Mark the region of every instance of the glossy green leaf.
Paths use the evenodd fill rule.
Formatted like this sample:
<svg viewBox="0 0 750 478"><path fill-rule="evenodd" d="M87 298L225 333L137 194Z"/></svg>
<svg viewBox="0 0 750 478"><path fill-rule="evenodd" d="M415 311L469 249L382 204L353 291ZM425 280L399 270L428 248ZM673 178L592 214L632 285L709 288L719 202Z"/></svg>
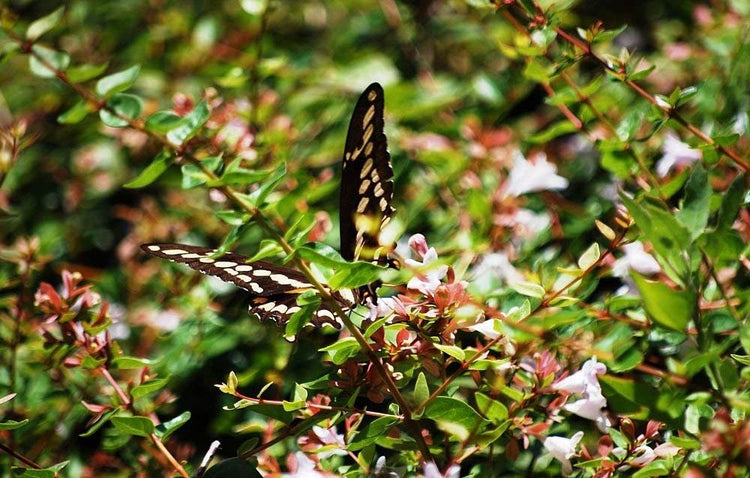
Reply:
<svg viewBox="0 0 750 478"><path fill-rule="evenodd" d="M127 69L104 77L99 80L96 85L95 90L98 95L102 97L106 97L115 93L121 92L126 90L132 86L136 80L140 71L140 65L135 65Z"/></svg>
<svg viewBox="0 0 750 478"><path fill-rule="evenodd" d="M191 413L187 411L167 421L162 423L155 428L155 433L162 441L166 441L172 433L178 429L188 421L191 417Z"/></svg>
<svg viewBox="0 0 750 478"><path fill-rule="evenodd" d="M281 182L284 178L286 174L286 163L281 163L277 169L266 179L260 187L248 196L251 203L254 207L262 207L268 196Z"/></svg>
<svg viewBox="0 0 750 478"><path fill-rule="evenodd" d="M387 269L369 262L357 261L358 262L349 263L344 267L336 271L333 276L328 279L328 284L332 289L337 290L348 288L354 288L375 282L379 277L379 272Z"/></svg>
<svg viewBox="0 0 750 478"><path fill-rule="evenodd" d="M708 175L700 163L697 163L686 185L685 198L681 201L680 208L676 214L676 218L683 224L690 234L691 239L694 240L702 234L708 222L711 192L711 188L708 179Z"/></svg>
<svg viewBox="0 0 750 478"><path fill-rule="evenodd" d="M204 100L196 105L192 111L183 117L179 125L169 131L166 136L168 141L173 144L179 146L197 134L200 129L206 122L210 116L210 112L207 104Z"/></svg>
<svg viewBox="0 0 750 478"><path fill-rule="evenodd" d="M57 118L58 123L63 124L75 124L83 120L91 111L86 101L81 100L68 110Z"/></svg>
<svg viewBox="0 0 750 478"><path fill-rule="evenodd" d="M398 425L399 421L397 418L381 417L374 420L357 433L353 440L348 444L346 448L351 451L356 451L377 442L380 439L384 438L392 428Z"/></svg>
<svg viewBox="0 0 750 478"><path fill-rule="evenodd" d="M155 430L152 420L146 417L134 416L129 417L117 416L110 420L117 430L130 435L145 437L149 437Z"/></svg>
<svg viewBox="0 0 750 478"><path fill-rule="evenodd" d="M29 66L32 73L41 78L51 78L55 77L58 71L65 71L69 65L70 61L70 57L66 53L53 50L49 48L39 45L35 45L31 48L36 55L29 55Z"/></svg>
<svg viewBox="0 0 750 478"><path fill-rule="evenodd" d="M63 461L47 468L39 469L26 469L19 467L15 467L12 469L13 475L22 478L54 478L60 476L59 472L69 464L69 461Z"/></svg>
<svg viewBox="0 0 750 478"><path fill-rule="evenodd" d="M145 124L146 129L152 132L160 134L164 134L177 127L181 123L182 118L172 111L158 111L149 116Z"/></svg>
<svg viewBox="0 0 750 478"><path fill-rule="evenodd" d="M429 388L425 374L422 372L420 372L417 377L414 387L414 392L413 396L414 402L418 405L424 403L428 398L430 394Z"/></svg>
<svg viewBox="0 0 750 478"><path fill-rule="evenodd" d="M81 83L95 78L103 73L108 68L108 62L98 64L84 64L70 67L66 72L68 79L74 83Z"/></svg>
<svg viewBox="0 0 750 478"><path fill-rule="evenodd" d="M131 391L131 395L135 398L139 398L141 397L159 390L166 386L170 378L166 377L166 378L157 379L149 381L145 383L135 386Z"/></svg>
<svg viewBox="0 0 750 478"><path fill-rule="evenodd" d="M716 226L717 229L730 229L743 205L746 192L746 177L743 175L738 175L734 180L728 189L723 195Z"/></svg>
<svg viewBox="0 0 750 478"><path fill-rule="evenodd" d="M29 419L24 419L20 421L12 420L8 420L0 422L0 430L12 430L23 427L28 423Z"/></svg>
<svg viewBox="0 0 750 478"><path fill-rule="evenodd" d="M471 407L463 401L454 398L441 396L433 400L426 408L424 412L425 417L434 420L439 428L445 432L456 437L460 440L466 440L473 433L479 431L487 422Z"/></svg>
<svg viewBox="0 0 750 478"><path fill-rule="evenodd" d="M112 361L112 365L117 368L122 369L135 369L149 366L153 366L155 362L147 358L142 358L127 356L121 356L115 357Z"/></svg>
<svg viewBox="0 0 750 478"><path fill-rule="evenodd" d="M328 353L330 359L334 364L339 365L343 364L347 360L352 357L354 357L360 352L360 347L357 341L352 337L348 337L337 341L333 344L320 349L320 351Z"/></svg>
<svg viewBox="0 0 750 478"><path fill-rule="evenodd" d="M546 292L544 288L540 285L535 283L522 281L516 281L509 284L510 287L517 292L522 295L536 298L543 298Z"/></svg>
<svg viewBox="0 0 750 478"><path fill-rule="evenodd" d="M78 436L87 437L92 435L98 431L101 427L110 421L112 417L116 416L120 411L117 407L102 414L102 416L87 430Z"/></svg>
<svg viewBox="0 0 750 478"><path fill-rule="evenodd" d="M130 189L142 188L152 183L167 170L172 163L173 160L172 155L165 151L161 151L154 159L136 178L124 185L125 188L132 188Z"/></svg>
<svg viewBox="0 0 750 478"><path fill-rule="evenodd" d="M645 309L654 322L660 325L680 332L685 331L688 323L693 317L698 305L696 295L689 291L674 290L662 282L649 280L634 271L631 274L643 299Z"/></svg>
<svg viewBox="0 0 750 478"><path fill-rule="evenodd" d="M477 410L494 423L497 424L502 423L508 416L508 408L501 402L492 398L485 394L477 391L474 395L477 406Z"/></svg>
<svg viewBox="0 0 750 478"><path fill-rule="evenodd" d="M41 36L55 27L62 17L64 12L64 6L62 6L47 15L32 22L27 29L26 34L26 38L30 41L34 41L41 37Z"/></svg>
<svg viewBox="0 0 750 478"><path fill-rule="evenodd" d="M129 125L128 120L134 120L140 115L143 105L142 101L138 96L122 93L118 93L110 97L106 103L106 108L102 108L99 112L102 122L108 126L116 128L125 127Z"/></svg>

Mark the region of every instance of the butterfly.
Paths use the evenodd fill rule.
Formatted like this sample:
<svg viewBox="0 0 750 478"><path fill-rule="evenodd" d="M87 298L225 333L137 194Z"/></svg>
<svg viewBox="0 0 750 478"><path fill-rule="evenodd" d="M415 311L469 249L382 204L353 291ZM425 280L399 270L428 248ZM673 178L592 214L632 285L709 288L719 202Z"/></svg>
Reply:
<svg viewBox="0 0 750 478"><path fill-rule="evenodd" d="M393 265L386 249L380 245L378 238L380 230L388 223L395 212L391 204L393 193L393 173L384 130L384 93L380 84L374 83L366 88L357 101L349 125L343 158L340 191L340 244L342 257L348 261L365 260L382 265ZM283 326L301 308L297 304L297 296L314 288L304 274L294 269L264 261L248 262L249 256L229 253L216 257L217 251L209 248L175 243L150 243L140 246L144 252L157 257L186 265L205 274L217 277L249 292L252 296L248 311L250 315L256 315L262 320L271 320ZM352 291L337 291L332 294L345 311L368 300L377 301L376 290L380 283L376 282ZM328 325L340 328L341 324L331 309L324 302L313 314L310 322L317 327Z"/></svg>

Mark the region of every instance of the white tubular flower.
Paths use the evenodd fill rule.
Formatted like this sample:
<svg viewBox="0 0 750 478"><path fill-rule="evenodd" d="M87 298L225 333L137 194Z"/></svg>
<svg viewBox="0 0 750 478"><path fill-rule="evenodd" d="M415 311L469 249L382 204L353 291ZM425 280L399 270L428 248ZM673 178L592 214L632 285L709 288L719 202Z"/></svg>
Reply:
<svg viewBox="0 0 750 478"><path fill-rule="evenodd" d="M665 139L662 148L663 157L657 163L656 168L657 174L661 177L665 176L675 167L686 166L698 161L702 158L702 151L693 149L688 145L682 142L675 133L670 132L665 135Z"/></svg>
<svg viewBox="0 0 750 478"><path fill-rule="evenodd" d="M506 194L510 196L517 197L530 192L546 190L559 190L567 188L569 183L567 179L556 174L556 166L552 163L547 162L546 155L542 154L537 155L534 161L528 161L519 152L515 155L512 168L508 178L504 186Z"/></svg>
<svg viewBox="0 0 750 478"><path fill-rule="evenodd" d="M570 438L555 436L547 437L543 443L544 446L552 457L561 462L563 473L567 475L572 472L572 465L569 459L576 454L576 449L583 436L583 432L579 431Z"/></svg>

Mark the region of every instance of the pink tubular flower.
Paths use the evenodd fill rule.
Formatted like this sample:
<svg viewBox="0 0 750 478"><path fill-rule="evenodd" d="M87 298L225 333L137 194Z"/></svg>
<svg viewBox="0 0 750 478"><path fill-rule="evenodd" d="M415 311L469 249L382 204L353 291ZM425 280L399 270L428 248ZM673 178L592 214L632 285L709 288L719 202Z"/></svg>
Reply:
<svg viewBox="0 0 750 478"><path fill-rule="evenodd" d="M425 295L432 296L437 288L441 283L441 279L447 274L448 267L444 265L439 265L435 264L438 258L437 251L433 248L428 248L425 238L422 234L414 234L409 240L409 245L421 260L406 259L406 265L411 268L416 269L417 275L410 280L407 284L407 288L418 291Z"/></svg>
<svg viewBox="0 0 750 478"><path fill-rule="evenodd" d="M569 459L576 454L576 449L583 436L583 431L578 431L570 438L555 436L547 437L543 443L544 446L552 457L561 462L562 466L562 471L565 475L572 473L572 465Z"/></svg>
<svg viewBox="0 0 750 478"><path fill-rule="evenodd" d="M672 168L677 167L686 166L698 161L702 158L702 151L690 148L687 144L683 143L675 133L670 132L665 135L665 139L662 148L663 157L657 162L656 169L659 176L663 177L667 175Z"/></svg>
<svg viewBox="0 0 750 478"><path fill-rule="evenodd" d="M596 376L606 372L606 365L598 363L595 356L584 363L581 370L563 379L552 385L553 389L564 391L573 394L581 395L582 398L572 403L565 405L564 409L576 415L595 421L600 430L606 431L611 424L604 414L603 410L606 406L607 402L601 391L601 387Z"/></svg>

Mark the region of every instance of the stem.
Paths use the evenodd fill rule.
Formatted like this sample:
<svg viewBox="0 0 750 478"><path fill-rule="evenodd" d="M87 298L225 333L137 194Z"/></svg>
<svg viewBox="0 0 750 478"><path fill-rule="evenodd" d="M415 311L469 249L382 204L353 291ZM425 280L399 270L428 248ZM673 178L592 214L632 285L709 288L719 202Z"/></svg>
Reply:
<svg viewBox="0 0 750 478"><path fill-rule="evenodd" d="M22 462L26 465L32 468L37 469L42 469L42 467L20 453L7 446L0 442L0 451L2 451Z"/></svg>
<svg viewBox="0 0 750 478"><path fill-rule="evenodd" d="M168 450L159 437L152 433L149 437L154 445L159 449L162 454L169 462L174 469L184 478L190 478L190 477L183 467L174 457Z"/></svg>
<svg viewBox="0 0 750 478"><path fill-rule="evenodd" d="M369 416L378 417L386 417L393 418L401 420L405 418L401 415L397 415L358 409L349 407L342 407L325 405L312 402L306 400L305 405L310 409L317 409L331 411L338 411L350 413L356 413ZM238 398L252 402L257 404L277 406L283 406L284 402L283 401L258 398L246 396L240 393L234 393L233 395Z"/></svg>

